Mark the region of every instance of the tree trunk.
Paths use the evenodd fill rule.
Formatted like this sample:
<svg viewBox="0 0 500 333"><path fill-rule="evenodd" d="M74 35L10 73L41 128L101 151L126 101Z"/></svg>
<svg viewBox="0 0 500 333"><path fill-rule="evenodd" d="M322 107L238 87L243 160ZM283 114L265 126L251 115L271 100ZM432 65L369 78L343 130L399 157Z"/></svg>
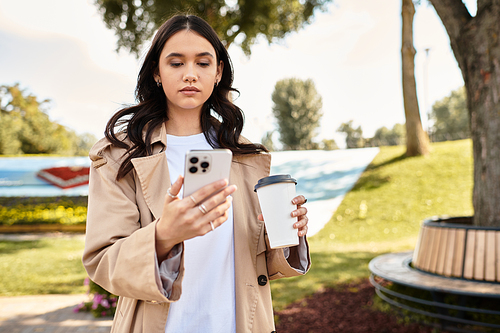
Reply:
<svg viewBox="0 0 500 333"><path fill-rule="evenodd" d="M474 224L481 226L500 226L500 39L500 0L478 0L478 9L476 17L471 17L461 0L430 0L441 19L448 33L453 51L461 69L467 92L467 102L471 125L471 135L473 143L474 169L474 188L473 195L474 217Z"/></svg>
<svg viewBox="0 0 500 333"><path fill-rule="evenodd" d="M423 129L420 116L416 88L414 59L416 52L413 45L413 19L415 12L415 8L412 0L402 0L402 47L401 51L402 55L402 75L403 93L406 122L406 145L407 147L406 156L413 156L426 155L429 151L429 140L427 135Z"/></svg>

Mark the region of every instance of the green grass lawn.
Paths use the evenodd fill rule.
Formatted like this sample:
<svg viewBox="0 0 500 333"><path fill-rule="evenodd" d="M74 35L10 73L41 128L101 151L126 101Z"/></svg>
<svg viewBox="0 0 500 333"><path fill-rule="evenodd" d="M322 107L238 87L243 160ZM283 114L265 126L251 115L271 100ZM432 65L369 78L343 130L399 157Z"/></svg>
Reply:
<svg viewBox="0 0 500 333"><path fill-rule="evenodd" d="M455 216L472 215L472 149L470 140L458 141L432 144L432 153L426 157L404 158L405 147L383 147L352 190L348 193L328 224L317 234L309 239L313 267L306 276L278 280L271 283L275 309L279 310L288 304L326 287L334 287L338 284L369 277L368 263L372 258L382 253L412 250L415 245L421 222L426 218L437 215L450 215ZM80 260L83 249L83 240L58 238L48 239L26 242L0 241L0 295L23 295L57 293L84 293L83 282L86 275Z"/></svg>
<svg viewBox="0 0 500 333"><path fill-rule="evenodd" d="M87 292L82 284L86 276L81 260L84 244L83 236L67 238L44 238L32 241L0 241L0 295L5 296L48 294L70 294Z"/></svg>

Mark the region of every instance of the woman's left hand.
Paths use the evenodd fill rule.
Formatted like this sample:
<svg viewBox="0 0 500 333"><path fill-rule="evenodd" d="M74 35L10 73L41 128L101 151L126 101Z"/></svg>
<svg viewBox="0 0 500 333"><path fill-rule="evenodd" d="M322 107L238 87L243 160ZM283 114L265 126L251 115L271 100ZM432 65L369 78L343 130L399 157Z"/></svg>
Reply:
<svg viewBox="0 0 500 333"><path fill-rule="evenodd" d="M292 199L292 204L297 205L297 209L291 212L291 217L297 217L297 222L292 226L296 229L298 229L298 237L304 236L307 234L308 226L307 208L302 206L304 204L308 201L302 194ZM264 221L262 214L259 214L258 218L260 221Z"/></svg>

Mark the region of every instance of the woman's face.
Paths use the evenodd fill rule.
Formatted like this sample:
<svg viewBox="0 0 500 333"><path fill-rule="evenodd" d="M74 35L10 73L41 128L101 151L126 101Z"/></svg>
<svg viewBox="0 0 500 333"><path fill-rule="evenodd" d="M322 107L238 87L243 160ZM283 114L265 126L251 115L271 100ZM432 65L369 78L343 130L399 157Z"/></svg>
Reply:
<svg viewBox="0 0 500 333"><path fill-rule="evenodd" d="M166 42L160 55L158 71L154 78L156 82L160 81L164 92L167 98L167 102L169 113L189 110L200 112L203 105L211 95L214 88L214 84L220 81L223 68L223 62L217 63L215 50L209 41L192 31L184 30L171 36Z"/></svg>

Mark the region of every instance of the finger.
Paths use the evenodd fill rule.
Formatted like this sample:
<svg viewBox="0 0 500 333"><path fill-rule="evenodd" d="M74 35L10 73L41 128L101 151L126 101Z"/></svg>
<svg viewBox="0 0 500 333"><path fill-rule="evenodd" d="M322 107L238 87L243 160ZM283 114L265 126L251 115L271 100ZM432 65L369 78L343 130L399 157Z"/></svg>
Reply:
<svg viewBox="0 0 500 333"><path fill-rule="evenodd" d="M203 202L204 205L207 209L209 211L213 209L222 203L225 202L226 198L236 191L237 188L236 185L232 185L227 187L219 193L215 195L209 199Z"/></svg>
<svg viewBox="0 0 500 333"><path fill-rule="evenodd" d="M302 228L306 226L307 226L309 220L307 216L303 215L298 221L294 223L293 228L298 229Z"/></svg>
<svg viewBox="0 0 500 333"><path fill-rule="evenodd" d="M300 237L305 236L307 235L308 227L309 226L304 226L304 227L298 230L298 236Z"/></svg>
<svg viewBox="0 0 500 333"><path fill-rule="evenodd" d="M203 229L207 231L205 233L212 231L212 225L215 229L224 223L229 217L228 210L230 206L232 201L232 197L228 197L225 203L221 204L217 208L213 210L202 219L202 225L205 226L207 222L209 226ZM208 222L204 221L208 219Z"/></svg>
<svg viewBox="0 0 500 333"><path fill-rule="evenodd" d="M292 210L291 216L293 217L297 217L302 216L307 214L307 212L308 212L306 207L301 207L297 209L293 211Z"/></svg>
<svg viewBox="0 0 500 333"><path fill-rule="evenodd" d="M176 195L178 195L183 184L183 176L180 175L174 183L172 184L171 189L171 194Z"/></svg>
<svg viewBox="0 0 500 333"><path fill-rule="evenodd" d="M183 176L179 176L177 179L167 191L166 200L167 201L168 200L169 202L180 199L177 196L179 193L183 183Z"/></svg>
<svg viewBox="0 0 500 333"><path fill-rule="evenodd" d="M303 195L299 195L292 199L292 203L295 205L301 205L305 204L307 200Z"/></svg>
<svg viewBox="0 0 500 333"><path fill-rule="evenodd" d="M228 211L231 205L233 198L229 196L230 197L227 197L225 201L216 207L211 210L206 214L204 214L205 216L205 220L212 221L216 220L217 219Z"/></svg>
<svg viewBox="0 0 500 333"><path fill-rule="evenodd" d="M258 218L259 221L264 221L263 214L259 214L257 218Z"/></svg>
<svg viewBox="0 0 500 333"><path fill-rule="evenodd" d="M204 201L209 196L225 187L228 183L227 179L223 179L223 180L216 181L203 187L197 191L192 194L193 199L189 199L192 200L197 202L195 203L200 203Z"/></svg>
<svg viewBox="0 0 500 333"><path fill-rule="evenodd" d="M213 221L213 224L215 229L222 225L222 224L228 220L229 216L229 214L227 210L223 215L219 216L218 218Z"/></svg>

